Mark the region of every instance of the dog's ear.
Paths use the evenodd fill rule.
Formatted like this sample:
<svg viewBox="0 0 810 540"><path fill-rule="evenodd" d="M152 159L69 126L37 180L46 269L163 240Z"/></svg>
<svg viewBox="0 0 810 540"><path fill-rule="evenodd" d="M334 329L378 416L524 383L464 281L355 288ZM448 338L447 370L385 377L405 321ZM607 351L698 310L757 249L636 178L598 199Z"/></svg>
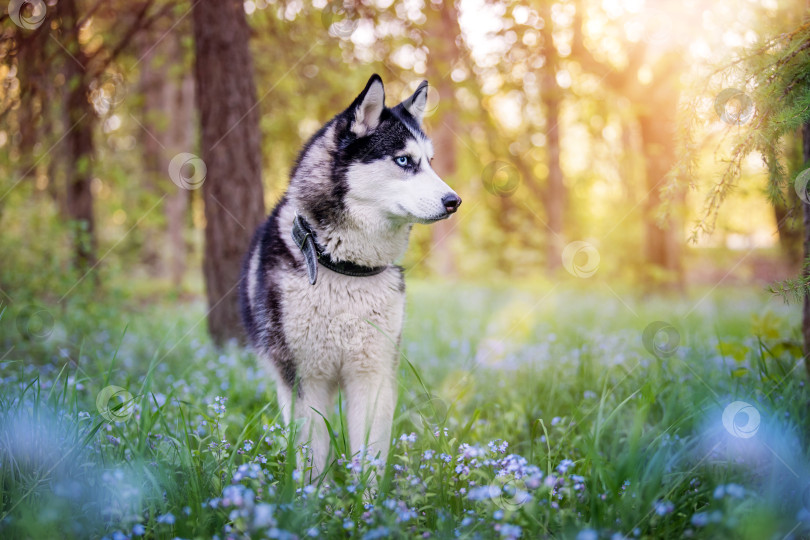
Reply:
<svg viewBox="0 0 810 540"><path fill-rule="evenodd" d="M404 100L402 103L403 108L417 120L421 124L425 112L427 101L428 82L424 79L418 87L412 96Z"/></svg>
<svg viewBox="0 0 810 540"><path fill-rule="evenodd" d="M370 134L379 124L381 115L384 108L385 93L382 81L380 75L374 74L369 80L365 88L355 100L350 108L353 116L350 128L357 136L361 137Z"/></svg>

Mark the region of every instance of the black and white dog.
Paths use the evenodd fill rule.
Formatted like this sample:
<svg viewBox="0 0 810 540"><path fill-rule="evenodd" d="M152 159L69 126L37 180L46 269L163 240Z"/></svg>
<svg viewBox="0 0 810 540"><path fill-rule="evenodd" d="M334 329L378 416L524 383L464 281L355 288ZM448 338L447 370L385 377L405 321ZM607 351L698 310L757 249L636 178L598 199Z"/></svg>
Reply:
<svg viewBox="0 0 810 540"><path fill-rule="evenodd" d="M287 424L294 418L304 419L300 441L311 441L314 475L324 471L329 452L329 436L324 420L333 409L338 384L346 395L349 438L352 453L365 449L368 455L386 460L397 393L398 345L403 325L405 288L402 269L393 263L406 251L412 223L430 223L447 218L458 209L462 199L432 171L433 146L420 127L427 99L427 81L423 82L412 96L393 108L386 107L382 79L375 74L350 106L327 123L306 143L293 169L288 190L255 235L243 267L240 293L244 325L254 349L276 377L279 403Z"/></svg>

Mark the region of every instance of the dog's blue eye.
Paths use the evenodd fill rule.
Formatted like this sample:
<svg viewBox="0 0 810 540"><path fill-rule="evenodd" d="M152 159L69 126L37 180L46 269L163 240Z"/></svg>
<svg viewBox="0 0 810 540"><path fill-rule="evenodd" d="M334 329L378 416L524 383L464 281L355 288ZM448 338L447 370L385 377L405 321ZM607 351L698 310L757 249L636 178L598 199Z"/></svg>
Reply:
<svg viewBox="0 0 810 540"><path fill-rule="evenodd" d="M410 163L410 158L407 156L400 156L395 159L396 164L402 167L407 167Z"/></svg>

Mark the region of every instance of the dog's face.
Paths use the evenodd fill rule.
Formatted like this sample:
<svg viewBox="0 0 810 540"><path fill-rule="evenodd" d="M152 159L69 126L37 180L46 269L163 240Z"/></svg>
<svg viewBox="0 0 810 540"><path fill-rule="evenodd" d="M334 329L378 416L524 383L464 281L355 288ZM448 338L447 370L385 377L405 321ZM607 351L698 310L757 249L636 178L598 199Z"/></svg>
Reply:
<svg viewBox="0 0 810 540"><path fill-rule="evenodd" d="M458 209L462 199L433 171L431 166L434 150L430 140L420 128L427 97L427 82L423 82L412 96L390 110L384 104L384 89L380 77L374 74L364 90L341 116L337 138L338 145L335 169L345 180L347 190L344 200L349 211L363 214L368 218L389 220L394 223L430 223L447 218Z"/></svg>

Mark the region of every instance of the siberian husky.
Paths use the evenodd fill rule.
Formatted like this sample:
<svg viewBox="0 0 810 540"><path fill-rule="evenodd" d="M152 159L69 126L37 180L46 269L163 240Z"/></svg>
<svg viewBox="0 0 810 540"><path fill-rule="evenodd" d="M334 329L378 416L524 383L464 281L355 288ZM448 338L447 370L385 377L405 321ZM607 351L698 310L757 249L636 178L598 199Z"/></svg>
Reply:
<svg viewBox="0 0 810 540"><path fill-rule="evenodd" d="M264 224L255 233L243 267L240 294L244 327L255 351L276 378L279 403L286 423L301 418L300 442L311 442L313 476L325 471L331 442L324 420L333 410L338 385L346 397L350 451L385 461L389 449L397 391L398 346L403 325L405 294L403 270L394 264L405 252L413 223L432 223L447 218L458 209L462 199L430 168L434 150L421 125L427 98L427 81L423 81L412 96L392 108L386 108L383 81L375 74L348 108L326 123L305 145L292 171L289 187Z"/></svg>

